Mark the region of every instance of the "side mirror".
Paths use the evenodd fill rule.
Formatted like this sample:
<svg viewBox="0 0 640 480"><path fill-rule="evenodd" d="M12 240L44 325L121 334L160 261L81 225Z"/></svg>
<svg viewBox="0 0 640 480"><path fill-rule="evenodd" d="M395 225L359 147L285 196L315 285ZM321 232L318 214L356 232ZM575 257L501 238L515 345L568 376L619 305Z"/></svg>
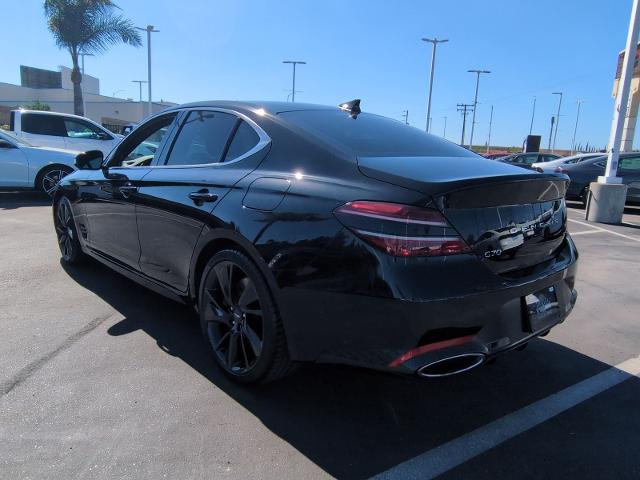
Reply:
<svg viewBox="0 0 640 480"><path fill-rule="evenodd" d="M97 136L99 140L110 140L112 139L111 136L104 132L98 132Z"/></svg>
<svg viewBox="0 0 640 480"><path fill-rule="evenodd" d="M12 143L6 140L2 139L0 139L0 148L7 149L17 148Z"/></svg>
<svg viewBox="0 0 640 480"><path fill-rule="evenodd" d="M75 161L77 168L81 170L97 170L101 169L104 158L102 151L98 150L91 150L77 155Z"/></svg>

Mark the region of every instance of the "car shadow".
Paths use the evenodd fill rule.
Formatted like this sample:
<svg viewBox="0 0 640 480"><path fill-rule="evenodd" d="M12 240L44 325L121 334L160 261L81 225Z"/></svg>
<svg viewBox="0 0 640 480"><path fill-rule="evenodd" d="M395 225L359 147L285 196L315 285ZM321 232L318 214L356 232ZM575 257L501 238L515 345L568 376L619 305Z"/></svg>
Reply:
<svg viewBox="0 0 640 480"><path fill-rule="evenodd" d="M72 267L62 264L69 276L107 302L125 318L108 328L108 334L117 337L141 330L155 340L162 351L180 359L258 418L264 425L329 474L338 478L364 479L393 467L411 458L602 371L610 366L558 344L542 339L533 341L525 351L508 353L495 363L460 376L437 381L424 381L413 377L399 376L343 366L315 365L303 366L296 374L272 384L256 386L240 386L230 382L217 367L202 341L196 316L190 308L171 301L143 288L106 268L91 262L88 266ZM605 455L586 456L580 460L584 469L595 463L601 466L612 460ZM640 419L640 411L630 406L627 412L617 411L616 415L626 415L636 420ZM548 474L537 472L540 479L554 477L551 464ZM626 448L630 454L635 447L629 442ZM529 445L529 451L535 453L537 445ZM555 440L547 437L545 447ZM640 395L640 382L635 390ZM474 478L483 478L480 471Z"/></svg>
<svg viewBox="0 0 640 480"><path fill-rule="evenodd" d="M52 202L50 197L43 193L34 191L22 191L0 190L0 210L7 210L25 207L42 206L50 206Z"/></svg>

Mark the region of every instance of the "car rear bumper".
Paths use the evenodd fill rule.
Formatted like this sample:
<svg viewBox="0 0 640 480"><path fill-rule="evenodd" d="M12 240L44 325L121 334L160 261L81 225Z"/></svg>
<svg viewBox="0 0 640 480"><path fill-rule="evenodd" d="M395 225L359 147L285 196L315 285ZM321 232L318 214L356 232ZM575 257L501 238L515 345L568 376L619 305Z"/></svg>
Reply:
<svg viewBox="0 0 640 480"><path fill-rule="evenodd" d="M481 355L483 360L524 344L532 338L545 333L566 318L574 306L577 296L574 285L578 256L572 241L568 237L562 264L535 274L535 278L496 282L489 290L481 288L470 289L465 293L457 291L450 296L433 299L421 298L385 298L304 288L286 288L282 290L282 312L292 357L297 360L347 364L413 374L426 364L451 356L471 353ZM526 307L523 303L525 296L554 286L558 303L556 318L537 329L528 328Z"/></svg>

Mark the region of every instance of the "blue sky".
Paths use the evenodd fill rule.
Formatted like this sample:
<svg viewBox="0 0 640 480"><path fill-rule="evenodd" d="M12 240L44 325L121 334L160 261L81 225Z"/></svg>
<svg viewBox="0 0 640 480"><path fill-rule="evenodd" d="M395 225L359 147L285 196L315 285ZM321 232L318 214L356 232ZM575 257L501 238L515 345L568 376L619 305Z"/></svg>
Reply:
<svg viewBox="0 0 640 480"><path fill-rule="evenodd" d="M533 97L537 97L534 132L542 135L546 146L551 118L557 108L556 90L564 93L557 143L558 148L570 148L578 99L583 100L577 142L606 146L611 123L613 103L611 95L618 52L624 48L632 0L527 0L468 1L294 0L263 1L253 0L116 0L125 15L141 26L152 24L161 31L153 36L154 98L182 102L209 99L250 99L285 100L291 85L291 67L280 62L285 59L301 59L309 63L298 68L297 101L330 104L361 97L364 110L400 119L403 111L409 109L409 123L424 129L431 46L419 40L423 37L450 38L449 43L439 46L432 109L432 132L441 135L447 117L446 137L459 143L462 121L455 104L473 102L475 76L466 70L479 67L493 72L481 79L474 143L486 142L491 104L495 107L491 144L520 145L529 130ZM22 20L3 23L3 60L0 64L0 81L19 84L19 64L48 68L71 64L67 53L57 49L47 28L40 0L5 0L6 18ZM100 78L102 94L138 98L138 87L130 80L146 78L146 49L119 45L100 57L87 57L86 72Z"/></svg>

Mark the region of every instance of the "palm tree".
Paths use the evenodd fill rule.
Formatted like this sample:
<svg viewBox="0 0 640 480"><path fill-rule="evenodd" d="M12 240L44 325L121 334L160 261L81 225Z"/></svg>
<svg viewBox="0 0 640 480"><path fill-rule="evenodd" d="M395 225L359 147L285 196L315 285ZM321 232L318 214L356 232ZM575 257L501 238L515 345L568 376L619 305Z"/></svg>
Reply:
<svg viewBox="0 0 640 480"><path fill-rule="evenodd" d="M140 36L131 21L120 15L115 15L114 10L119 9L111 0L44 0L44 7L45 14L48 20L48 26L54 37L59 48L68 50L71 55L73 66L71 76L74 92L74 112L78 115L84 115L82 92L81 87L82 75L80 71L78 59L80 53L87 53L100 54L105 52L109 46L121 43L137 46L141 45Z"/></svg>

